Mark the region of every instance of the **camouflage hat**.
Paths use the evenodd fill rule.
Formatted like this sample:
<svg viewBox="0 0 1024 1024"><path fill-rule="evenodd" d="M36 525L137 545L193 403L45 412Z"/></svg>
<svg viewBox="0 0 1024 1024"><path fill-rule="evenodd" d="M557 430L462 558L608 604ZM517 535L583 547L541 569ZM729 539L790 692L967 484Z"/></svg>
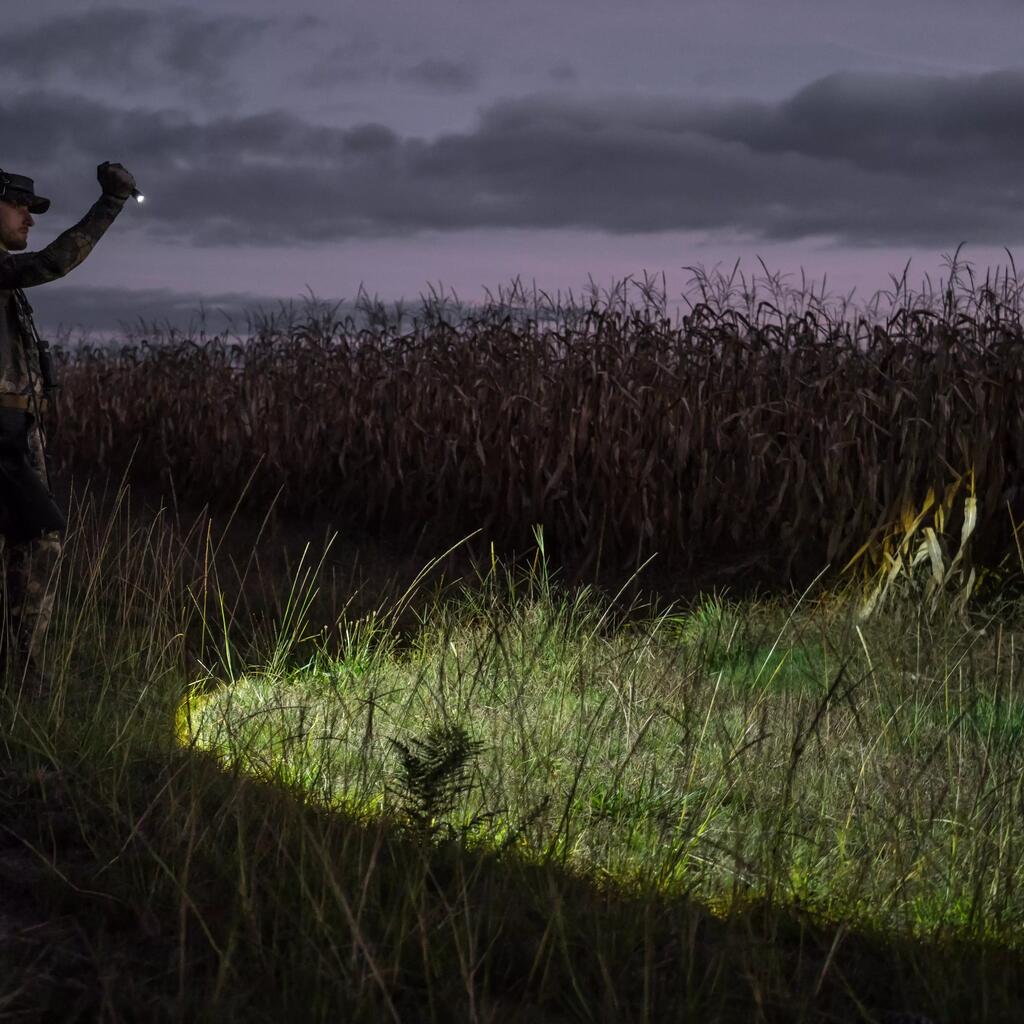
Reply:
<svg viewBox="0 0 1024 1024"><path fill-rule="evenodd" d="M31 213L36 214L46 213L50 206L50 199L36 195L34 188L34 180L28 177L10 173L0 170L0 200L25 205Z"/></svg>

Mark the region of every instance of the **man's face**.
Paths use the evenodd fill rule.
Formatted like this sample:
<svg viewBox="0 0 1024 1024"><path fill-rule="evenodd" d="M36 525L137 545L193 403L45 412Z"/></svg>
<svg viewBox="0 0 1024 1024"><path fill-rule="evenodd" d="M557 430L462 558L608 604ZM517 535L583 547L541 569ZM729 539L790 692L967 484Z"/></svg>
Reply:
<svg viewBox="0 0 1024 1024"><path fill-rule="evenodd" d="M35 222L27 207L21 204L0 200L0 244L7 250L13 252L24 250L27 246L29 229Z"/></svg>

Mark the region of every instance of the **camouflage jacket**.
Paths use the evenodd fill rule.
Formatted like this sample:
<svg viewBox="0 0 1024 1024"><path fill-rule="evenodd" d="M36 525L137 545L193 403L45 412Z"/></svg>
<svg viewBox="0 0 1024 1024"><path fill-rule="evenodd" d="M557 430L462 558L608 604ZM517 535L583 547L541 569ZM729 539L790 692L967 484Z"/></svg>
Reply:
<svg viewBox="0 0 1024 1024"><path fill-rule="evenodd" d="M34 382L36 394L42 395L42 383L37 349L31 337L26 337L17 316L14 290L33 287L63 277L83 261L123 207L125 200L104 194L78 223L64 232L41 251L28 253L11 253L0 247L0 393L30 394Z"/></svg>

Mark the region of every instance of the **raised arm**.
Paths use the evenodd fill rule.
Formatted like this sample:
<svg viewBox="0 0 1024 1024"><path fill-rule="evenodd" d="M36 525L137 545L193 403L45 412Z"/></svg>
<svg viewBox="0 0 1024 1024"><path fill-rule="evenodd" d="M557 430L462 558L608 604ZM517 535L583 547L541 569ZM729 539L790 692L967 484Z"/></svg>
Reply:
<svg viewBox="0 0 1024 1024"><path fill-rule="evenodd" d="M28 288L63 277L82 262L122 209L127 199L105 193L78 223L61 234L41 251L18 254L0 251L0 289Z"/></svg>

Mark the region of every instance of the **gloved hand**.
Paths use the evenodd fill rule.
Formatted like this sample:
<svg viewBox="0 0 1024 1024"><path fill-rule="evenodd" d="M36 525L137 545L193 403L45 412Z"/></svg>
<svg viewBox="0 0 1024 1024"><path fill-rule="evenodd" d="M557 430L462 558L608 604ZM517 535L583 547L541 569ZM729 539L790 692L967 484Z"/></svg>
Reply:
<svg viewBox="0 0 1024 1024"><path fill-rule="evenodd" d="M119 163L104 162L97 166L97 178L105 195L111 195L119 199L128 199L136 187L135 178Z"/></svg>

